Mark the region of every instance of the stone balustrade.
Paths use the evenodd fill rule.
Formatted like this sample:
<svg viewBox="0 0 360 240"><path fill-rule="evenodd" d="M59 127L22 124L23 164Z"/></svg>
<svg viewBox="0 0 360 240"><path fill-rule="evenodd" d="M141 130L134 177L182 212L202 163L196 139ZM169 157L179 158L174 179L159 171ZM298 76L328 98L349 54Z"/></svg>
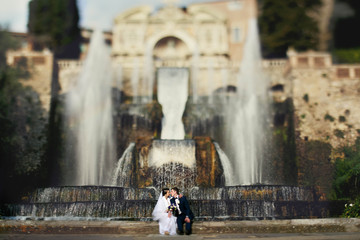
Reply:
<svg viewBox="0 0 360 240"><path fill-rule="evenodd" d="M79 68L83 65L83 61L75 60L60 60L57 62L60 70L70 69Z"/></svg>
<svg viewBox="0 0 360 240"><path fill-rule="evenodd" d="M263 60L262 62L262 66L265 68L285 68L288 64L288 60L286 59L272 59L270 60Z"/></svg>
<svg viewBox="0 0 360 240"><path fill-rule="evenodd" d="M51 66L53 58L53 54L47 49L46 50L39 52L41 51L29 51L25 50L15 51L8 51L6 54L6 58L8 66L9 65L14 65L18 63L22 58L24 58L36 67L47 67Z"/></svg>
<svg viewBox="0 0 360 240"><path fill-rule="evenodd" d="M341 64L337 65L333 65L333 69L335 73L335 78L338 79L360 79L360 64Z"/></svg>

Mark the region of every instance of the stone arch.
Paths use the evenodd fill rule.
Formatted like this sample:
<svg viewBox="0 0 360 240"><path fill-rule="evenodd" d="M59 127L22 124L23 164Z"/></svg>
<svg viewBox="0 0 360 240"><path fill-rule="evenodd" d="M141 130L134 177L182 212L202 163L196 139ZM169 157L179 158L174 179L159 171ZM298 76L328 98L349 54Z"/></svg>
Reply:
<svg viewBox="0 0 360 240"><path fill-rule="evenodd" d="M180 39L172 36L168 36L159 40L155 45L153 51L153 56L154 58L159 60L174 59L185 59L192 54L186 44Z"/></svg>
<svg viewBox="0 0 360 240"><path fill-rule="evenodd" d="M178 39L185 43L191 54L192 53L195 51L196 47L196 43L195 39L190 36L186 33L182 31L176 30L174 31L167 31L161 32L152 36L147 40L146 49L151 49L153 50L158 42L162 39L169 37L177 38Z"/></svg>

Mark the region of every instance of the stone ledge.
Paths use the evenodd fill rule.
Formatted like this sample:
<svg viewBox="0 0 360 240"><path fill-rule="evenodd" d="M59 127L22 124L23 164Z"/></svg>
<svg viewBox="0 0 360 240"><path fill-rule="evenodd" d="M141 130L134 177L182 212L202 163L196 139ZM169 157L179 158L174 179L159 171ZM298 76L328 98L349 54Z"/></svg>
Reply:
<svg viewBox="0 0 360 240"><path fill-rule="evenodd" d="M203 222L194 222L193 227L193 233L198 234L225 233L306 233L329 232L360 232L360 219L328 218L330 219L303 219L281 220L242 221ZM145 235L158 233L158 226L157 222L125 221L36 221L4 220L0 220L0 233L5 234L13 233L62 234L128 234Z"/></svg>

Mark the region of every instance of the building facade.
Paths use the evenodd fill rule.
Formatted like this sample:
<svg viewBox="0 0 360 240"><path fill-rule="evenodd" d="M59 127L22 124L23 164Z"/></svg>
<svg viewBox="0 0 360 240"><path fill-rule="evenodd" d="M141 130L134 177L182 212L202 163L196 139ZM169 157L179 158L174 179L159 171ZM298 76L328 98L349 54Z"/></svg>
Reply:
<svg viewBox="0 0 360 240"><path fill-rule="evenodd" d="M121 70L121 82L120 87L124 94L130 97L134 95L133 76L137 76L138 89L137 94L142 96L151 95L153 88L149 89L150 83L154 84L157 67L181 67L190 69L190 83L196 82L197 86L189 89L190 95L195 93L201 96L209 96L225 86L235 86L248 30L249 21L256 17L256 0L230 0L189 5L186 9L176 7L171 1L156 12L149 6L137 7L121 13L114 20L113 31L104 33L105 42L110 45L115 70ZM273 98L276 102L281 102L288 98L293 98L295 113L298 119L296 129L303 140L319 140L329 142L335 147L348 142L353 142L360 133L359 110L360 74L360 64L334 64L329 53L309 51L302 53L289 50L287 59L262 60L263 67L270 80ZM51 96L52 56L50 51L34 52L24 45L23 50L7 52L7 64L14 64L21 57L29 58L35 69L32 79L24 82L38 91L44 108L49 109ZM82 34L85 39L82 58L78 60L64 60L58 61L59 94L65 94L75 84L84 60L92 30L83 30ZM333 0L326 0L323 10L330 14ZM26 36L21 35L22 40Z"/></svg>

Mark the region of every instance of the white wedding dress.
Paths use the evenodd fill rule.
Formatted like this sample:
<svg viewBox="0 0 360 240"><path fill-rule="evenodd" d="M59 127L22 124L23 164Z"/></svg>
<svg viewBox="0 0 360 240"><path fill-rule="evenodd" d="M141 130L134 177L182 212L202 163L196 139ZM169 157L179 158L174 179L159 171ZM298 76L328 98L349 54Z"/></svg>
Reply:
<svg viewBox="0 0 360 240"><path fill-rule="evenodd" d="M161 195L163 194L161 194L155 207L152 214L154 220L159 221L159 230L160 234L165 234L165 232L167 232L171 235L176 235L176 217L172 215L169 219L167 210L170 203L170 198L166 198Z"/></svg>

